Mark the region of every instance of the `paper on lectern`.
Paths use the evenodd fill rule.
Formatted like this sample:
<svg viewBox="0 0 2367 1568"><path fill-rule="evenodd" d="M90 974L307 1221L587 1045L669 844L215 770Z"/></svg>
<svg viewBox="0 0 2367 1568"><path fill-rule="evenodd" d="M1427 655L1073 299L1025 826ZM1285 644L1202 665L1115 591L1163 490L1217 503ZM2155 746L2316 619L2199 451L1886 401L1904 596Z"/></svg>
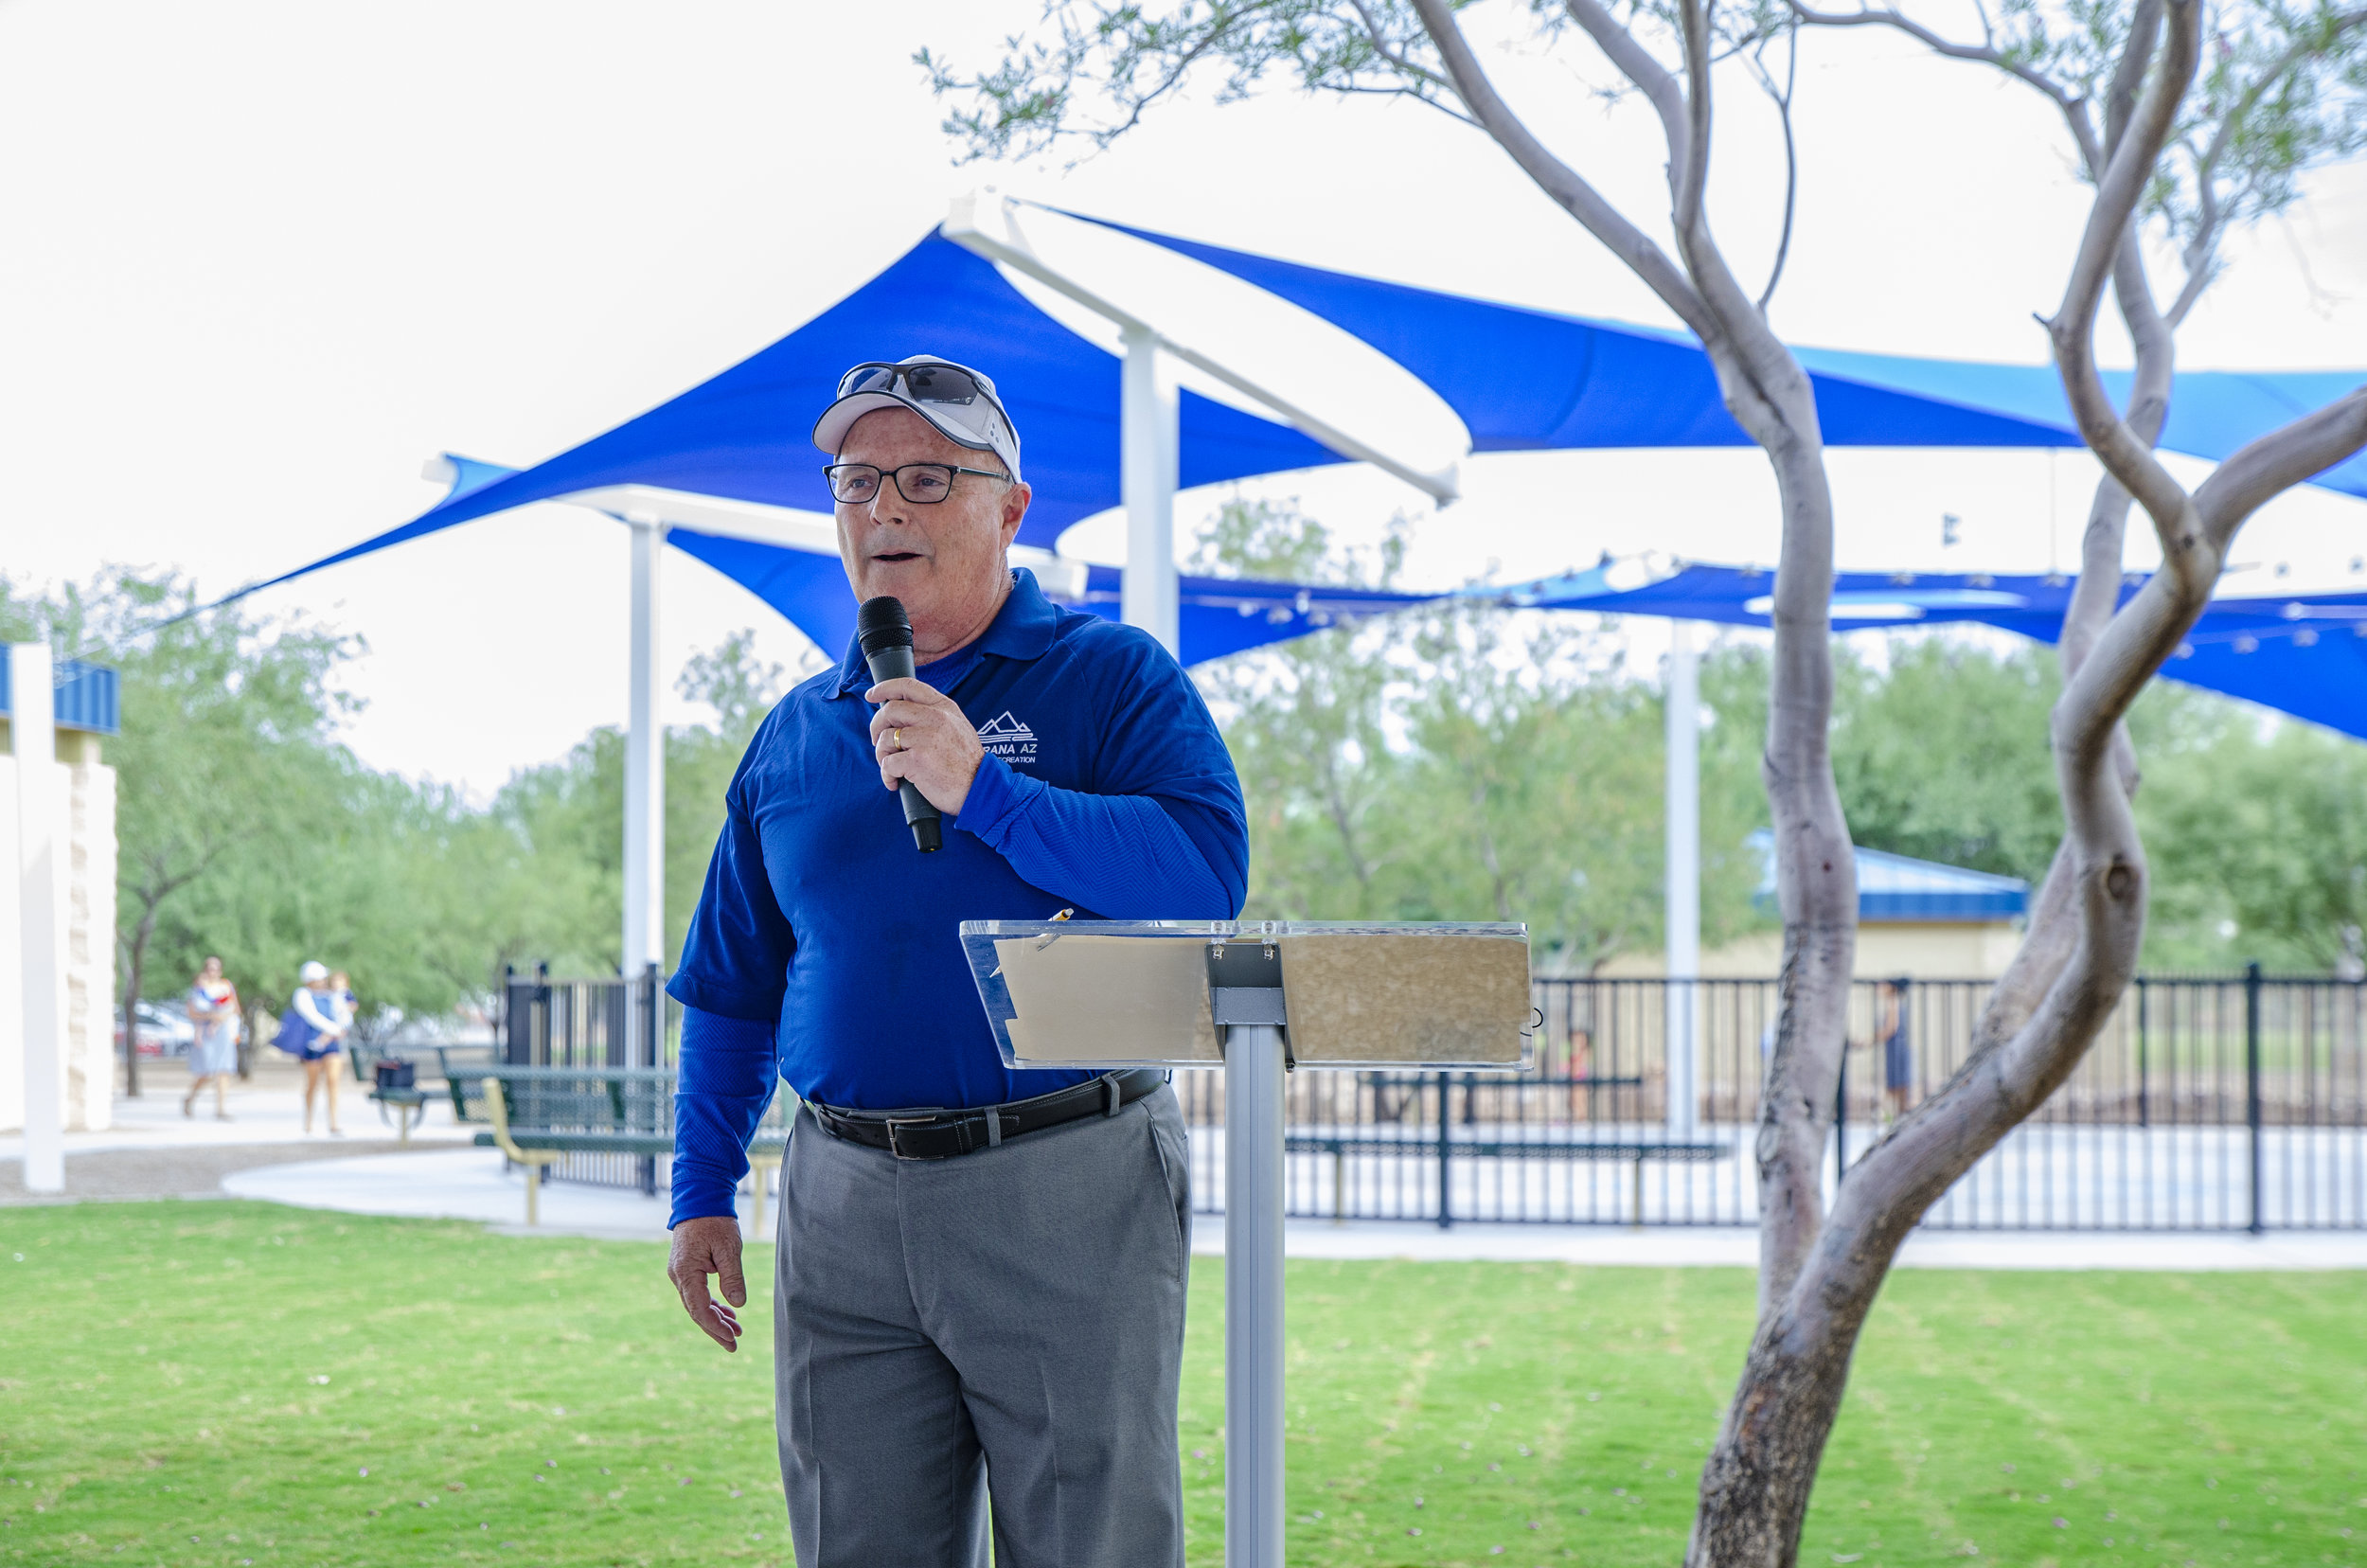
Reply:
<svg viewBox="0 0 2367 1568"><path fill-rule="evenodd" d="M1283 935L1278 938L1291 1052L1299 1063L1510 1065L1521 1062L1532 1007L1526 934L1514 930L1456 935L1376 931Z"/></svg>
<svg viewBox="0 0 2367 1568"><path fill-rule="evenodd" d="M995 939L994 953L1015 1013L1006 1023L1013 1055L1034 1066L1127 1061L1220 1061L1209 998L1204 938L1151 938L1077 934Z"/></svg>

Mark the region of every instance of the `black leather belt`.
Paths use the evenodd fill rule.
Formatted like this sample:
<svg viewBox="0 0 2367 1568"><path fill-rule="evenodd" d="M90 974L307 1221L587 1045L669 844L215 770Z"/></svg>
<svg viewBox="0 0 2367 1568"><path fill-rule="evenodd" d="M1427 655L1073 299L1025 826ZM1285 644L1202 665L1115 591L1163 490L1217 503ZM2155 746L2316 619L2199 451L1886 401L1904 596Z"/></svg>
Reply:
<svg viewBox="0 0 2367 1568"><path fill-rule="evenodd" d="M1123 1106L1152 1093L1166 1083L1166 1072L1155 1069L1132 1069L1106 1074L1088 1082L1027 1099L970 1110L900 1114L837 1111L809 1099L807 1106L824 1130L838 1138L890 1152L902 1160L940 1160L989 1149L1008 1139L1094 1115L1115 1115Z"/></svg>

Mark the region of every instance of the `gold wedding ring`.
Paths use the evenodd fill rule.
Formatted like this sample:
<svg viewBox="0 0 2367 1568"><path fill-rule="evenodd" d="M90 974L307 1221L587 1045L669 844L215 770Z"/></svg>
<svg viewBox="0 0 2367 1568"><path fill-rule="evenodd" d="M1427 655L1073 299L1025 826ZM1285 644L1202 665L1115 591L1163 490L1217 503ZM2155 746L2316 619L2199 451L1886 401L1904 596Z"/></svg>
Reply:
<svg viewBox="0 0 2367 1568"><path fill-rule="evenodd" d="M900 738L900 728L892 728L891 734L894 744L894 749L900 752L905 749Z"/></svg>

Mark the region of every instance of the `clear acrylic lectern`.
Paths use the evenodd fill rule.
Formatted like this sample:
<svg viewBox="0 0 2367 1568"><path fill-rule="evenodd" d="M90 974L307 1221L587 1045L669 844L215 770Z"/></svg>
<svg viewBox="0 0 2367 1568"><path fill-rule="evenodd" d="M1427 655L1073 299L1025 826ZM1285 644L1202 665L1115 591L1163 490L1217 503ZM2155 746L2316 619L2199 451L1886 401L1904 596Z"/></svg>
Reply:
<svg viewBox="0 0 2367 1568"><path fill-rule="evenodd" d="M1515 923L1148 922L964 921L959 931L1006 1063L1027 1068L1222 1067L1224 1072L1226 1190L1226 1562L1229 1568L1280 1568L1284 1541L1283 1262L1284 1073L1292 1068L1519 1068L1532 1025L1526 926Z"/></svg>

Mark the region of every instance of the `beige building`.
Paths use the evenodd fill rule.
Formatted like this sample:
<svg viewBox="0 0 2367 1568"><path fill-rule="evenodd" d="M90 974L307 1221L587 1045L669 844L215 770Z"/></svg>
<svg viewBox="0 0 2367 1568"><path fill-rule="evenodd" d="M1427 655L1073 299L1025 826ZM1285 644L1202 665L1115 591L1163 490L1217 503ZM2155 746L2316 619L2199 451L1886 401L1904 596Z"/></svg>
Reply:
<svg viewBox="0 0 2367 1568"><path fill-rule="evenodd" d="M2019 880L1860 847L1857 851L1860 919L1855 973L1859 979L1985 979L2000 976L2019 947L2027 908L2029 884ZM1706 978L1771 978L1780 971L1781 932L1768 929L1701 954L1700 974ZM1603 978L1659 978L1666 972L1663 954L1646 952L1614 957L1598 971ZM1773 907L1771 870L1758 896L1764 907Z"/></svg>
<svg viewBox="0 0 2367 1568"><path fill-rule="evenodd" d="M53 954L62 967L60 1087L63 1126L69 1130L101 1130L111 1124L115 1068L116 775L101 759L101 738L118 732L116 672L76 661L62 662L54 685L55 739L49 756L36 758L18 756L5 644L0 646L0 1131L23 1129L26 1110L27 954ZM35 878L25 862L26 824L20 815L27 769L49 769L33 796L50 803L46 835L59 877ZM36 922L45 922L61 940L28 942Z"/></svg>

